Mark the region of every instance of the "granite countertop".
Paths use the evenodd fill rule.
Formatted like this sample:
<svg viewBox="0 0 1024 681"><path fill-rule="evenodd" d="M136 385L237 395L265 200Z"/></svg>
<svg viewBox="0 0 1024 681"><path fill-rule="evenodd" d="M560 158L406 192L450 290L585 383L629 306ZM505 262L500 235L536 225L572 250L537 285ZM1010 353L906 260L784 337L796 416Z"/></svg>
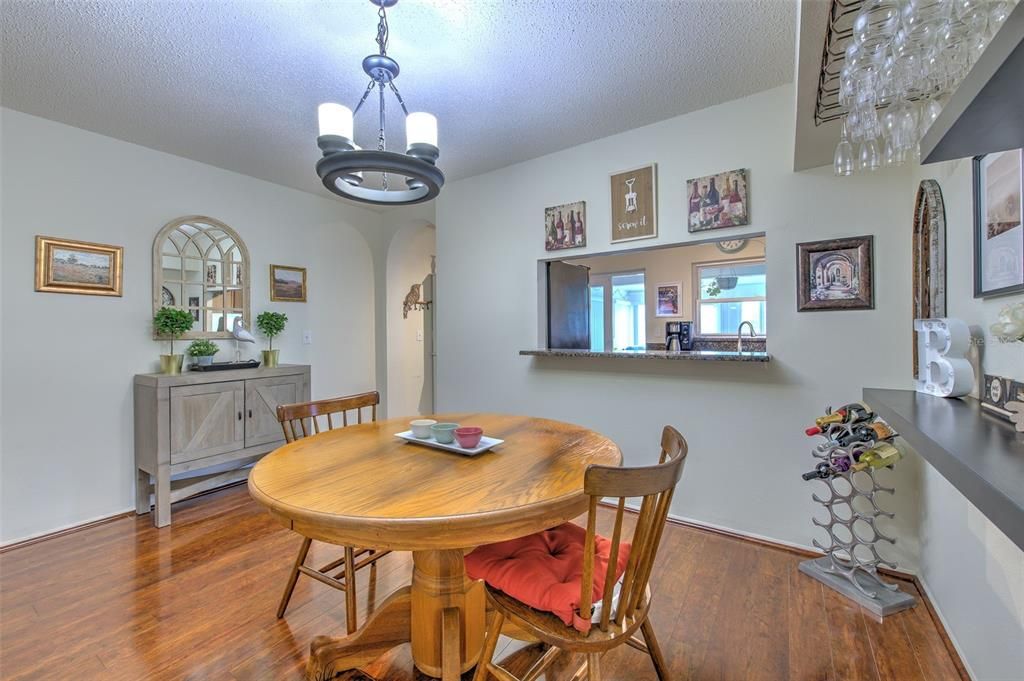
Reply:
<svg viewBox="0 0 1024 681"><path fill-rule="evenodd" d="M746 351L742 352L714 350L680 351L649 350L645 351L620 351L612 352L566 349L533 349L518 351L523 356L581 358L618 358L640 360L669 360L714 361L767 362L771 359L767 352L753 351Z"/></svg>

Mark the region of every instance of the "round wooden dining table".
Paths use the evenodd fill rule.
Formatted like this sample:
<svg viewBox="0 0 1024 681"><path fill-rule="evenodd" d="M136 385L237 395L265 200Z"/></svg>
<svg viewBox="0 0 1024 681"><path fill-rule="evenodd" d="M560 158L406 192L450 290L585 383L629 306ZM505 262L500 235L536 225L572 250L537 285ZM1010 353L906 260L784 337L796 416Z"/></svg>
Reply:
<svg viewBox="0 0 1024 681"><path fill-rule="evenodd" d="M583 490L584 471L592 464L621 466L621 452L615 443L590 429L554 420L486 413L436 415L429 418L483 427L485 434L505 442L477 456L466 456L403 441L394 435L408 429L409 418L392 419L342 428L299 439L268 454L254 466L248 481L249 493L281 523L305 537L336 544L413 552L412 584L389 595L359 629L348 637L318 636L312 641L306 676L311 681L322 681L351 668L362 667L396 646L410 641L414 663L423 674L452 681L474 666L480 657L485 630L485 594L481 583L468 579L462 556L475 546L516 538L552 527L585 513L589 501Z"/></svg>

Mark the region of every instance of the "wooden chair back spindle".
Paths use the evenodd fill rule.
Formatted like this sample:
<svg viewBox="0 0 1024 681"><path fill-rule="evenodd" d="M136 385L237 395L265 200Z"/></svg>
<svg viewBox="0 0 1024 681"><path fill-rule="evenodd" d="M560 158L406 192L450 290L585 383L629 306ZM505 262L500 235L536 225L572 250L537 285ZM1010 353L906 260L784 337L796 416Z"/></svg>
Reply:
<svg viewBox="0 0 1024 681"><path fill-rule="evenodd" d="M621 626L643 603L675 487L680 480L688 449L686 441L674 427L666 426L663 431L659 464L647 467L627 468L592 466L585 473L584 490L590 497L580 601L580 618L589 619L592 606L592 593L598 501L603 498L615 498L617 503L608 567L601 592L603 605L599 625L601 631L607 631L612 621ZM623 540L623 522L626 498L642 497L641 506L632 535L630 556L622 577L618 603L613 608L613 601L620 544Z"/></svg>
<svg viewBox="0 0 1024 681"><path fill-rule="evenodd" d="M281 425L285 439L289 443L301 438L321 433L321 420L325 421L326 431L337 428L335 416L340 414L341 427L350 426L349 419L350 412L354 412L356 424L364 423L363 410L368 408L371 422L377 421L377 406L380 400L379 394L376 390L350 396L277 406L277 418Z"/></svg>

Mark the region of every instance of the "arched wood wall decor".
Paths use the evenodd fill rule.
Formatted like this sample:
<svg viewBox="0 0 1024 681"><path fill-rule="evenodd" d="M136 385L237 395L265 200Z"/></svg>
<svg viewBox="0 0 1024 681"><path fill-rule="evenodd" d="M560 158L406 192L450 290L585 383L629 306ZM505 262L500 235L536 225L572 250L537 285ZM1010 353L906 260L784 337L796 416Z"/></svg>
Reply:
<svg viewBox="0 0 1024 681"><path fill-rule="evenodd" d="M946 296L946 220L941 190L936 180L927 179L920 183L915 202L912 251L913 265L913 319L945 317L947 313ZM916 334L912 330L911 337L913 352L913 371L916 379L918 360Z"/></svg>

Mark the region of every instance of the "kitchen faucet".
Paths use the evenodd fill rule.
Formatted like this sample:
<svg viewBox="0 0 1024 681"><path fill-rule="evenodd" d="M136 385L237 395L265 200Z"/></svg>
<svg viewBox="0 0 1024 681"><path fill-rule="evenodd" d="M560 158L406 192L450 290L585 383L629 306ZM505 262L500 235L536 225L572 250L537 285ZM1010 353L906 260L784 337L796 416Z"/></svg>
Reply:
<svg viewBox="0 0 1024 681"><path fill-rule="evenodd" d="M753 326L750 321L742 321L737 330L737 352L742 352L742 331L745 326L749 327L750 331L750 337L755 338L756 334Z"/></svg>

